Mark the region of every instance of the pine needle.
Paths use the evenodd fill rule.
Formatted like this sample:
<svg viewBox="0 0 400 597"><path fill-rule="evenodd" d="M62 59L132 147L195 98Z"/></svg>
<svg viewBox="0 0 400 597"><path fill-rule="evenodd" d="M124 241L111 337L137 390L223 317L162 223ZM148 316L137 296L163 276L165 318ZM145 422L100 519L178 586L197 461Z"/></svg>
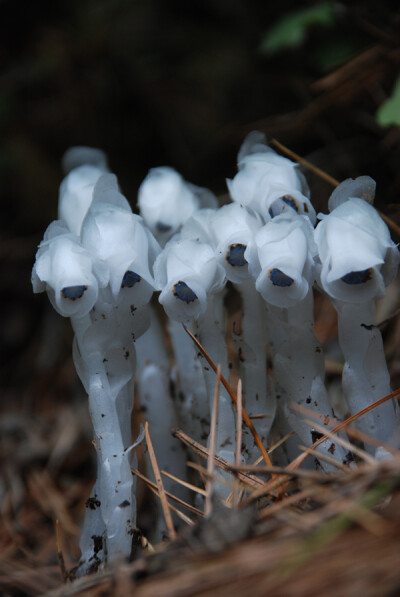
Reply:
<svg viewBox="0 0 400 597"><path fill-rule="evenodd" d="M170 539L173 540L176 538L176 532L174 527L170 510L160 472L150 435L148 421L146 421L145 426L146 443L158 490L162 508L164 515L167 528Z"/></svg>

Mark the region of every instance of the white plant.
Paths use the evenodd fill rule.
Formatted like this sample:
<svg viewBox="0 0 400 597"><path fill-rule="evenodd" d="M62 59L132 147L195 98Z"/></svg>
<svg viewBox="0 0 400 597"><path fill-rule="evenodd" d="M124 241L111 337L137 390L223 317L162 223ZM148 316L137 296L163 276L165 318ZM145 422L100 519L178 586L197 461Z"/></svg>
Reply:
<svg viewBox="0 0 400 597"><path fill-rule="evenodd" d="M146 224L162 245L175 234L186 220L198 209L208 207L216 207L216 197L209 191L187 182L183 178L177 171L169 167L160 167L151 169L139 188L138 195L138 203L141 214Z"/></svg>
<svg viewBox="0 0 400 597"><path fill-rule="evenodd" d="M248 135L240 148L238 156L238 172L234 178L226 180L229 191L233 200L259 213L266 221L284 212L292 212L307 215L313 224L316 220L315 211L309 199L309 193L308 186L297 164L286 158L279 155L266 144L265 135L256 131Z"/></svg>
<svg viewBox="0 0 400 597"><path fill-rule="evenodd" d="M375 300L385 295L385 288L393 279L397 271L399 260L398 249L391 239L388 228L371 204L375 193L375 183L370 177L361 177L355 180L347 179L335 190L329 201L330 215L318 214L320 221L314 233L321 261L320 284L330 297L338 312L339 341L345 360L343 375L343 389L352 415L391 392L389 379L381 335L375 324ZM372 436L385 442L395 441L398 424L393 402L386 402L357 421L357 427Z"/></svg>
<svg viewBox="0 0 400 597"><path fill-rule="evenodd" d="M307 217L287 214L276 216L258 232L246 251L245 256L249 263L249 268L256 281L256 287L266 301L267 307L267 321L269 344L273 362L273 371L279 397L278 404L292 428L307 447L311 446L319 435L305 422L303 413L294 413L289 404L294 403L312 410L319 416L321 425L334 426L337 422L329 402L324 382L324 362L322 350L313 332L313 295L315 244L313 240L313 229ZM341 461L346 458L340 446L331 441L326 441L318 447L318 451ZM322 460L321 465L325 468L330 467Z"/></svg>
<svg viewBox="0 0 400 597"><path fill-rule="evenodd" d="M240 330L234 328L232 336L239 355L240 376L242 380L244 405L248 414L262 416L253 421L259 435L266 446L269 432L274 418L276 405L271 386L267 379L266 358L266 349L265 306L259 294L255 289L253 281L248 270L248 264L244 256L246 248L262 225L261 219L238 203L232 203L222 207L218 210L202 210L193 215L182 228L181 236L207 242L213 247L218 262L225 271L227 279L233 283L242 297L242 318ZM246 461L254 461L259 455L259 450L246 426L243 431L244 454Z"/></svg>
<svg viewBox="0 0 400 597"><path fill-rule="evenodd" d="M170 318L190 326L215 363L221 365L222 374L228 378L229 371L225 333L225 317L222 296L226 278L223 268L219 264L211 246L203 242L183 238L170 241L156 260L154 268L156 282L161 291L159 300ZM234 452L232 431L236 427L230 396L221 388L219 410L219 421L216 448L219 455L233 462ZM203 369L207 387L208 399L211 404L215 383L215 375L207 363L203 360Z"/></svg>

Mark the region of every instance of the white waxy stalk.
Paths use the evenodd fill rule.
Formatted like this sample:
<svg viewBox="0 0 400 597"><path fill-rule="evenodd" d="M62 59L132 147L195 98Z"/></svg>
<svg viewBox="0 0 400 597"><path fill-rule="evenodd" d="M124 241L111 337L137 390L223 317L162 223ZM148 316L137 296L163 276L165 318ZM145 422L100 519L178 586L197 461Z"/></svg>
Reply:
<svg viewBox="0 0 400 597"><path fill-rule="evenodd" d="M267 381L266 358L266 349L265 306L251 279L244 253L249 243L261 226L261 219L236 202L220 208L218 211L202 210L191 217L182 229L182 236L190 236L212 244L219 263L224 269L227 277L235 286L242 298L242 319L240 330L233 330L233 339L240 358L240 376L242 380L244 405L249 415L263 415L263 418L254 420L254 425L265 446L267 442L268 436L275 414L275 400ZM254 461L259 455L259 449L255 446L253 437L246 426L243 431L244 456L247 462Z"/></svg>
<svg viewBox="0 0 400 597"><path fill-rule="evenodd" d="M316 220L315 211L309 199L309 192L307 182L295 163L273 151L266 143L265 135L256 131L246 137L238 155L238 172L234 178L226 181L231 196L234 201L246 206L260 214L265 222L283 212L293 212L308 216L313 224Z"/></svg>
<svg viewBox="0 0 400 597"><path fill-rule="evenodd" d="M177 414L170 390L170 363L163 337L163 332L157 314L153 308L150 312L151 323L148 330L136 341L137 363L137 389L141 406L144 410L143 416L149 423L153 446L156 455L159 468L168 472L183 480L188 481L187 475L186 456L182 443L172 436L171 429L177 428ZM160 500L157 500L158 519L149 538L152 542L159 542L168 535ZM186 502L190 501L189 491L167 477L163 477L164 488ZM152 470L149 458L146 463L148 471ZM179 525L181 521L176 517L174 525ZM190 413L194 417L195 413Z"/></svg>
<svg viewBox="0 0 400 597"><path fill-rule="evenodd" d="M217 202L215 196L209 191L186 182L178 172L168 166L151 169L139 188L138 195L138 203L141 214L146 224L162 246L177 232L185 221L198 209L208 207L216 207Z"/></svg>
<svg viewBox="0 0 400 597"><path fill-rule="evenodd" d="M390 380L385 359L381 335L375 324L375 299L385 295L385 288L395 277L399 261L398 249L391 239L389 230L372 205L375 189L374 181L368 177L361 177L355 180L347 179L334 192L329 200L330 215L319 214L320 222L314 232L321 262L320 284L330 297L338 312L339 341L345 360L342 382L350 413L354 414L391 392ZM387 443L399 441L395 436L398 428L398 421L393 402L386 402L358 420L355 426L368 434ZM367 445L368 451L375 452L374 447Z"/></svg>
<svg viewBox="0 0 400 597"><path fill-rule="evenodd" d="M337 422L329 402L324 383L324 362L321 348L313 333L313 297L312 286L314 279L313 265L316 248L313 239L313 229L308 219L303 216L290 217L286 214L282 214L269 222L259 231L245 253L249 268L256 280L256 287L267 303L267 315L268 335L273 363L275 381L277 385L278 405L287 417L291 426L305 445L310 447L319 436L305 421L305 415L290 410L290 402L308 408L318 414L322 425L334 426ZM345 461L345 454L340 446L329 440L320 445L317 450L340 461ZM327 464L321 461L322 468L330 468Z"/></svg>

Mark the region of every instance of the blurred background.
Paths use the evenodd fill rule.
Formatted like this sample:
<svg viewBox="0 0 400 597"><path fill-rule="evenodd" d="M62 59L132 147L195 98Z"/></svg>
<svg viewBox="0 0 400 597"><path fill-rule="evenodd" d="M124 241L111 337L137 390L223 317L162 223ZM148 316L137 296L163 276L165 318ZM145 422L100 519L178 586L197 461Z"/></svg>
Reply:
<svg viewBox="0 0 400 597"><path fill-rule="evenodd" d="M53 313L46 296L32 296L30 274L37 246L47 225L57 216L58 187L62 178L60 159L71 144L103 148L128 200L134 205L139 184L151 167L166 165L174 167L190 182L210 188L218 195L226 195L225 178L235 175L237 151L246 133L259 128L338 179L368 174L377 180L377 203L381 210L400 223L398 199L400 192L400 86L398 81L400 58L400 14L394 1L327 2L211 0L85 0L27 2L2 0L0 4L0 260L1 264L0 321L0 459L2 470L0 485L3 518L0 547L11 559L24 549L30 563L51 561L54 550L54 519L60 518L72 560L76 555L77 524L90 483L90 431L87 427L86 401L76 377L71 358L71 335L68 323ZM325 210L331 187L313 174L308 175L316 210Z"/></svg>

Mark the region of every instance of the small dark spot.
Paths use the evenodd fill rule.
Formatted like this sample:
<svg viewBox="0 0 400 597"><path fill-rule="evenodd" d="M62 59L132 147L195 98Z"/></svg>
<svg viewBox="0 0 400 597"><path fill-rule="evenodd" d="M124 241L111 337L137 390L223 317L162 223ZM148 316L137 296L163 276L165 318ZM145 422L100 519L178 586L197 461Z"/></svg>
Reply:
<svg viewBox="0 0 400 597"><path fill-rule="evenodd" d="M94 547L93 545L95 555L103 549L103 537L101 536L92 535L91 537L93 540L93 541Z"/></svg>
<svg viewBox="0 0 400 597"><path fill-rule="evenodd" d="M101 506L101 502L97 499L97 495L96 494L92 497L89 497L86 502L86 508L93 510Z"/></svg>
<svg viewBox="0 0 400 597"><path fill-rule="evenodd" d="M125 351L124 356L125 360L127 360L129 358L130 354L130 353L127 349L126 352Z"/></svg>
<svg viewBox="0 0 400 597"><path fill-rule="evenodd" d="M174 286L173 291L174 295L179 299L187 303L194 302L198 297L193 291L186 283L182 281L178 281Z"/></svg>
<svg viewBox="0 0 400 597"><path fill-rule="evenodd" d="M117 454L113 454L113 457L116 458L117 458Z"/></svg>
<svg viewBox="0 0 400 597"><path fill-rule="evenodd" d="M328 452L329 452L333 455L334 455L336 447L334 443L333 442L329 448L328 447Z"/></svg>
<svg viewBox="0 0 400 597"><path fill-rule="evenodd" d="M348 464L354 461L354 457L352 452L348 451L343 461L343 464Z"/></svg>
<svg viewBox="0 0 400 597"><path fill-rule="evenodd" d="M244 359L243 353L241 347L239 347L238 352L238 357L240 361L241 362L245 362L245 357Z"/></svg>
<svg viewBox="0 0 400 597"><path fill-rule="evenodd" d="M315 350L316 353L321 353L322 351L321 347L317 346Z"/></svg>
<svg viewBox="0 0 400 597"><path fill-rule="evenodd" d="M185 397L182 391L179 391L178 393L178 397L179 401L183 403L185 401Z"/></svg>
<svg viewBox="0 0 400 597"><path fill-rule="evenodd" d="M160 221L159 220L156 224L156 230L160 232L167 232L171 230L171 226Z"/></svg>
<svg viewBox="0 0 400 597"><path fill-rule="evenodd" d="M311 403L311 398L310 397L306 399L306 403L309 404Z"/></svg>
<svg viewBox="0 0 400 597"><path fill-rule="evenodd" d="M298 207L297 203L293 197L289 195L286 195L281 197L282 201L288 205L297 212L298 212Z"/></svg>
<svg viewBox="0 0 400 597"><path fill-rule="evenodd" d="M106 316L103 312L101 315L101 318L104 320L106 320Z"/></svg>
<svg viewBox="0 0 400 597"><path fill-rule="evenodd" d="M318 402L316 401L314 401L314 404L317 408L318 406Z"/></svg>
<svg viewBox="0 0 400 597"><path fill-rule="evenodd" d="M359 325L369 331L371 331L377 327L373 324L369 325L363 323Z"/></svg>
<svg viewBox="0 0 400 597"><path fill-rule="evenodd" d="M141 281L142 278L136 273L130 270L127 270L124 275L121 284L121 288L127 288L125 287L131 288L137 283Z"/></svg>
<svg viewBox="0 0 400 597"><path fill-rule="evenodd" d="M246 266L247 262L244 256L244 253L247 247L245 245L238 243L230 245L229 249L226 255L226 259L229 264L233 266Z"/></svg>
<svg viewBox="0 0 400 597"><path fill-rule="evenodd" d="M106 416L104 413L101 413L101 416L102 418Z"/></svg>
<svg viewBox="0 0 400 597"><path fill-rule="evenodd" d="M228 368L231 369L232 369L233 365L233 363L231 362L228 363Z"/></svg>
<svg viewBox="0 0 400 597"><path fill-rule="evenodd" d="M210 368L206 366L203 368L207 371L211 370L210 369Z"/></svg>
<svg viewBox="0 0 400 597"><path fill-rule="evenodd" d="M303 204L304 212L307 213L309 212L309 210L308 206L306 202L303 202Z"/></svg>
<svg viewBox="0 0 400 597"><path fill-rule="evenodd" d="M61 289L61 294L64 298L69 300L74 301L81 298L88 287L87 285L76 285L78 286L73 286L65 287Z"/></svg>
<svg viewBox="0 0 400 597"><path fill-rule="evenodd" d="M343 282L349 285L355 285L362 284L368 281L372 278L372 272L371 268L365 270L357 271L350 272L341 278Z"/></svg>
<svg viewBox="0 0 400 597"><path fill-rule="evenodd" d="M315 430L311 430L311 432L312 442L314 443L319 439L324 436L319 432Z"/></svg>
<svg viewBox="0 0 400 597"><path fill-rule="evenodd" d="M294 280L290 277L285 274L280 270L278 268L274 268L269 271L269 277L273 285L281 287L287 287L291 286L294 282Z"/></svg>
<svg viewBox="0 0 400 597"><path fill-rule="evenodd" d="M134 306L134 305L130 305L130 311L133 316L134 312L138 309L135 307Z"/></svg>
<svg viewBox="0 0 400 597"><path fill-rule="evenodd" d="M121 508L125 508L130 506L131 505L129 501L127 500L125 500L117 507Z"/></svg>
<svg viewBox="0 0 400 597"><path fill-rule="evenodd" d="M104 357L102 362L104 363L108 362L108 359L105 358Z"/></svg>
<svg viewBox="0 0 400 597"><path fill-rule="evenodd" d="M135 333L132 332L131 335L132 340L135 341Z"/></svg>

